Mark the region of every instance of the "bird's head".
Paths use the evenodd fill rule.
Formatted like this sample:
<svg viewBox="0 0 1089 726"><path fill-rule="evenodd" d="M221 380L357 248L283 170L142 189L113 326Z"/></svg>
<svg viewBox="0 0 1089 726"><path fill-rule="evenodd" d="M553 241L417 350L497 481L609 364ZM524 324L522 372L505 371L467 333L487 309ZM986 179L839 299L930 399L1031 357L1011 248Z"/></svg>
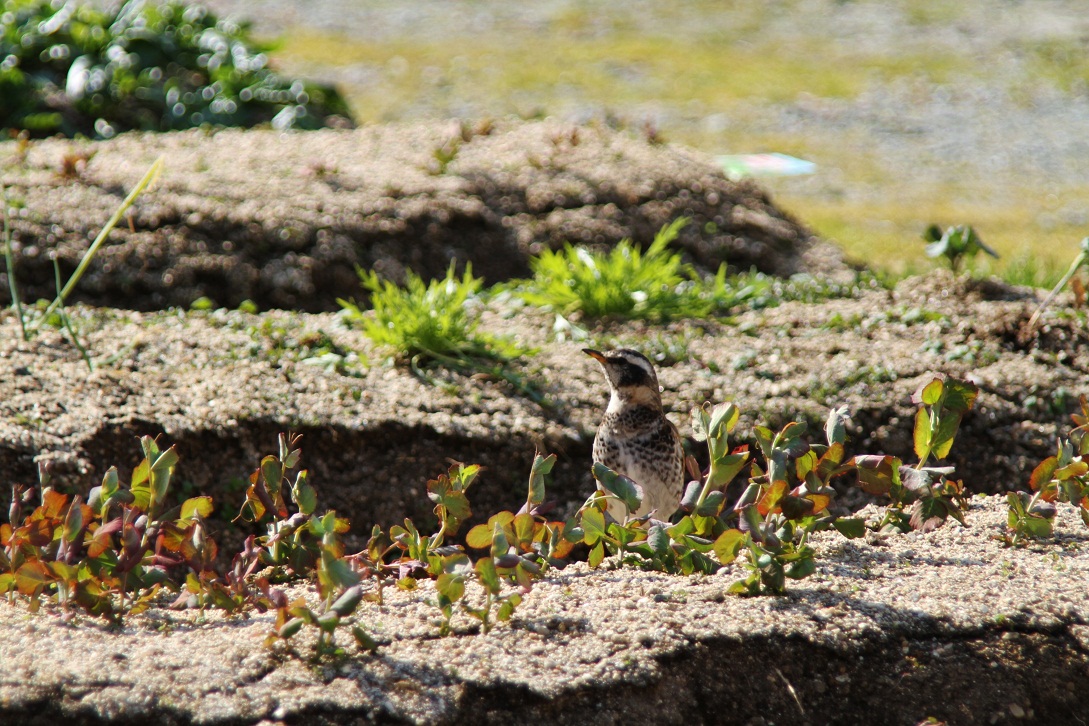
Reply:
<svg viewBox="0 0 1089 726"><path fill-rule="evenodd" d="M649 405L661 407L661 397L659 384L653 365L645 356L631 349L621 349L613 351L601 352L590 348L582 351L599 362L604 372L611 391L609 409L629 405Z"/></svg>

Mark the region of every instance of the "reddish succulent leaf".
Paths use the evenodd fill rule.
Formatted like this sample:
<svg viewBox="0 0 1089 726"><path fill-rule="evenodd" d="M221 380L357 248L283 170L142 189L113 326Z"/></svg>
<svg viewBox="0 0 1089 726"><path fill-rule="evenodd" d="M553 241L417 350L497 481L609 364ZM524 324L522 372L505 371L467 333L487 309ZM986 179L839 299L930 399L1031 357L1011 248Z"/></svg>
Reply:
<svg viewBox="0 0 1089 726"><path fill-rule="evenodd" d="M469 547L476 549L485 549L490 547L492 542L492 527L487 524L479 524L469 530L466 536L466 542Z"/></svg>
<svg viewBox="0 0 1089 726"><path fill-rule="evenodd" d="M1033 491L1039 491L1048 485L1052 480L1055 472L1058 468L1058 459L1054 456L1050 456L1040 463L1033 471L1030 477L1030 486ZM1051 494L1051 498L1054 498L1055 494ZM1045 493L1044 498L1046 499L1048 495Z"/></svg>
<svg viewBox="0 0 1089 726"><path fill-rule="evenodd" d="M53 578L45 564L35 559L24 563L15 574L15 584L20 593L27 596L34 596L52 582Z"/></svg>
<svg viewBox="0 0 1089 726"><path fill-rule="evenodd" d="M860 487L869 494L880 495L887 494L892 488L895 482L894 478L897 474L900 461L891 456L867 455L854 457L851 461L857 471Z"/></svg>
<svg viewBox="0 0 1089 726"><path fill-rule="evenodd" d="M928 532L938 528L944 523L949 511L944 500L937 498L924 498L916 502L911 509L910 525L915 531Z"/></svg>
<svg viewBox="0 0 1089 726"><path fill-rule="evenodd" d="M832 497L829 495L816 493L806 495L806 498L814 504L812 514L818 514L826 510L832 501Z"/></svg>
<svg viewBox="0 0 1089 726"><path fill-rule="evenodd" d="M576 543L569 541L565 536L559 536L553 547L551 555L554 558L566 558L574 548ZM565 528L565 524L561 522L553 522L549 524L552 531L564 532Z"/></svg>
<svg viewBox="0 0 1089 726"><path fill-rule="evenodd" d="M758 501L757 505L759 513L763 516L767 516L768 513L779 511L779 502L788 489L787 481L782 480L774 482L768 487Z"/></svg>
<svg viewBox="0 0 1089 726"><path fill-rule="evenodd" d="M66 509L68 501L68 496L54 490L50 489L45 492L41 509L46 517L54 518L58 518Z"/></svg>
<svg viewBox="0 0 1089 726"><path fill-rule="evenodd" d="M112 537L112 533L105 527L100 527L95 533L88 546L87 553L88 557L94 559L99 557L106 551L112 548L113 544Z"/></svg>
<svg viewBox="0 0 1089 726"><path fill-rule="evenodd" d="M32 520L27 524L15 531L13 538L18 544L24 542L35 547L43 547L53 541L55 523L51 521L43 519Z"/></svg>
<svg viewBox="0 0 1089 726"><path fill-rule="evenodd" d="M786 493L779 501L783 515L788 519L799 519L813 512L815 503L808 498L794 496Z"/></svg>

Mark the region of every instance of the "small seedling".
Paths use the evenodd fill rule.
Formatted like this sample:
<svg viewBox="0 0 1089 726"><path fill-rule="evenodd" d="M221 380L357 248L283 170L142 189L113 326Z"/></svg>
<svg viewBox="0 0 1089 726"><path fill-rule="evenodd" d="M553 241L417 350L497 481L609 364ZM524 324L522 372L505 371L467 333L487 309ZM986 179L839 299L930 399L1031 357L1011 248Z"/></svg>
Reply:
<svg viewBox="0 0 1089 726"><path fill-rule="evenodd" d="M930 225L924 233L923 238L927 242L926 255L932 258L942 257L946 260L954 274L958 273L963 262L971 260L981 251L995 258L999 257L998 253L984 243L972 226L966 225L951 226L943 232L938 225Z"/></svg>

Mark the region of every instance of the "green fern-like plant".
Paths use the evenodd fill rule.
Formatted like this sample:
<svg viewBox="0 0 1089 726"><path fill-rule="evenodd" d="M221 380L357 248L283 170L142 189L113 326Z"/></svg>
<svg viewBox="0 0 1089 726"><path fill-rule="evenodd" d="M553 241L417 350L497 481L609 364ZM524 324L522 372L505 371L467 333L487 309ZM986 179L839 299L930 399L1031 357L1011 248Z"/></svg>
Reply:
<svg viewBox="0 0 1089 726"><path fill-rule="evenodd" d="M359 322L367 336L378 345L393 351L398 359L405 360L416 358L433 359L469 355L495 357L489 341L477 332L478 322L477 307L483 280L472 276L471 265L467 265L464 273L459 279L452 263L444 279L427 282L411 271L406 271L404 288L382 278L374 271L358 270L362 285L371 295L372 315L366 315L356 304L340 300L348 318Z"/></svg>
<svg viewBox="0 0 1089 726"><path fill-rule="evenodd" d="M683 263L680 254L668 249L688 220L680 218L661 229L650 246L644 252L629 239L623 240L607 253L596 253L567 243L560 251L548 250L530 262L534 277L519 293L530 304L549 307L564 315L579 312L594 319L611 316L657 320L708 315L716 306L716 300L704 291L702 283L691 267Z"/></svg>
<svg viewBox="0 0 1089 726"><path fill-rule="evenodd" d="M409 364L415 374L431 382L436 382L423 370L428 364L436 364L468 374L480 374L505 381L517 391L543 405L548 404L535 382L506 365L510 361L533 352L518 346L508 339L478 332L479 314L483 304L480 296L483 280L473 276L469 263L460 279L455 272L455 266L452 261L444 279L425 282L413 272L407 270L403 287L381 278L373 271L358 270L362 285L370 293L373 311L366 312L350 301L339 300L347 320L359 323L368 337L380 347L391 351L396 362Z"/></svg>

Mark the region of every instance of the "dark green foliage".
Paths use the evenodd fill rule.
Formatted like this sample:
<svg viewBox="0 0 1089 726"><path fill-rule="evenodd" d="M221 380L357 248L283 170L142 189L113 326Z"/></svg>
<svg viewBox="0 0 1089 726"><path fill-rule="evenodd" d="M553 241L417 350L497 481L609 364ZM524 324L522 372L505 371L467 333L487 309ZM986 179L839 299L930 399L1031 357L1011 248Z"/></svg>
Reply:
<svg viewBox="0 0 1089 726"><path fill-rule="evenodd" d="M284 78L271 71L265 49L254 43L247 26L219 19L203 6L176 1L129 0L102 10L100 3L41 0L4 0L0 31L0 128L24 129L39 137L58 133L106 138L127 130L163 131L196 127L204 124L247 127L271 122L274 127L309 129L351 122L346 102L330 87Z"/></svg>

